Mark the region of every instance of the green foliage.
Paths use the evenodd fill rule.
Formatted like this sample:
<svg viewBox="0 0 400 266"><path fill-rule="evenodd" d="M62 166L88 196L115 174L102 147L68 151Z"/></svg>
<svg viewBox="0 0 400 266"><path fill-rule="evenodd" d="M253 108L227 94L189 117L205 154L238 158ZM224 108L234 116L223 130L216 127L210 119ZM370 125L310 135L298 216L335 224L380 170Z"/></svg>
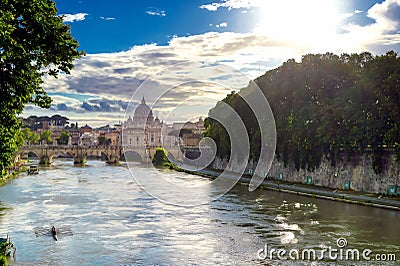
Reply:
<svg viewBox="0 0 400 266"><path fill-rule="evenodd" d="M109 139L103 136L99 136L98 139L98 145L104 146L104 145L108 146L106 145L111 145L112 142L111 139Z"/></svg>
<svg viewBox="0 0 400 266"><path fill-rule="evenodd" d="M34 144L38 141L39 137L37 133L33 131L32 131L28 128L23 128L21 131L24 142L25 142L29 145L33 145ZM23 145L18 145L21 146Z"/></svg>
<svg viewBox="0 0 400 266"><path fill-rule="evenodd" d="M173 170L177 170L181 169L177 167L177 166L170 162L167 162L163 163L162 167L168 169Z"/></svg>
<svg viewBox="0 0 400 266"><path fill-rule="evenodd" d="M0 266L1 266L5 265L4 266L8 265L8 262L6 257L5 256L1 256L0 254Z"/></svg>
<svg viewBox="0 0 400 266"><path fill-rule="evenodd" d="M42 144L52 144L53 141L51 137L52 133L50 130L43 130L41 133L40 138L40 142L41 140Z"/></svg>
<svg viewBox="0 0 400 266"><path fill-rule="evenodd" d="M164 166L164 164L169 162L165 151L163 148L157 148L155 152L154 156L152 160L153 165L156 167L160 167Z"/></svg>
<svg viewBox="0 0 400 266"><path fill-rule="evenodd" d="M383 171L387 162L385 149L392 148L400 157L400 108L400 68L400 59L395 52L390 51L385 55L373 57L370 53L334 55L330 53L305 55L299 64L292 59L255 80L267 98L275 117L277 132L277 146L276 155L285 165L292 164L297 168L312 170L319 166L321 161L325 156L334 166L342 154L346 154L348 158L359 156L366 153L372 153L375 172L379 173ZM240 116L244 122L250 138L251 158L258 158L260 148L259 131L255 117L237 93L232 93L222 100L232 106ZM230 147L229 137L222 126L211 118L205 119L206 136L213 138L217 144L218 150L217 154L222 157L229 157ZM218 112L218 104L210 112ZM250 89L244 87L243 92Z"/></svg>
<svg viewBox="0 0 400 266"><path fill-rule="evenodd" d="M17 147L23 146L25 141L23 133L22 134L21 130L18 130L15 136L16 142Z"/></svg>
<svg viewBox="0 0 400 266"><path fill-rule="evenodd" d="M1 0L0 5L0 91L1 96L0 101L0 169L3 177L6 173L5 168L11 163L13 155L17 148L16 136L21 124L17 116L22 113L25 106L30 103L46 108L50 107L51 99L41 86L44 76L50 76L57 77L59 73L69 74L73 66L73 60L81 56L82 52L77 51L78 43L71 35L69 26L63 23L62 18L58 16L55 4L52 0Z"/></svg>
<svg viewBox="0 0 400 266"><path fill-rule="evenodd" d="M70 134L69 132L64 130L65 131L62 131L60 136L61 137L57 138L57 144L60 145L67 145L69 140Z"/></svg>
<svg viewBox="0 0 400 266"><path fill-rule="evenodd" d="M2 242L0 245L0 266L4 266L8 265L8 262L6 256L8 244L7 242Z"/></svg>

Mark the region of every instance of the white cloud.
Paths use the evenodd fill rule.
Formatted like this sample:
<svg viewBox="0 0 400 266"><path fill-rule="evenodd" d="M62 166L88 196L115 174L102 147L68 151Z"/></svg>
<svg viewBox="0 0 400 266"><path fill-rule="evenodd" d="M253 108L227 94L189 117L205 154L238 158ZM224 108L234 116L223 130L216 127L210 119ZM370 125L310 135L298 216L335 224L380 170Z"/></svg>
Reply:
<svg viewBox="0 0 400 266"><path fill-rule="evenodd" d="M89 13L78 13L74 14L60 14L62 15L59 15L63 17L63 21L66 22L82 21L85 20L85 19L88 14Z"/></svg>
<svg viewBox="0 0 400 266"><path fill-rule="evenodd" d="M221 23L216 25L217 28L226 28L228 25L228 23L224 22Z"/></svg>
<svg viewBox="0 0 400 266"><path fill-rule="evenodd" d="M387 0L384 2L373 6L366 14L375 21L371 24L363 26L352 24L344 26L345 33L335 34L326 46L313 46L315 38L308 42L295 42L278 36L256 33L210 32L202 34L182 37L173 36L167 45L150 44L135 46L127 51L113 53L91 54L75 62L75 67L72 71L70 76L60 75L58 79L49 78L45 79L44 88L49 92L61 92L86 94L111 101L128 101L137 89L147 78L156 76L167 68L173 66L176 74L150 83L148 100L150 104L165 86L170 86L177 83L180 75L189 71L179 64L188 61L201 62L205 61L220 62L239 70L252 79L262 75L266 70L274 68L290 58L300 59L303 54L316 52L353 53L367 50L377 53L382 49L387 50L388 45L400 45L399 20L391 13L398 3L400 7L400 0ZM186 101L194 96L206 97L216 100L222 99L231 88L237 89L245 85L240 78L230 77L232 83L230 88L216 88L210 91L203 87L194 89L189 86L180 86L162 102L162 107L155 111L163 120L175 103ZM223 72L216 71L210 74L216 82L227 78ZM83 99L78 102L70 100L69 107L82 107ZM61 104L68 100L57 96L54 103ZM125 115L114 112L109 119L114 119ZM98 113L98 117L107 117L106 113Z"/></svg>
<svg viewBox="0 0 400 266"><path fill-rule="evenodd" d="M227 8L230 9L228 10L235 9L243 8L248 9L254 7L262 6L263 5L265 0L223 0L222 2L218 3L216 2L208 4L201 5L200 8L209 10L210 11L217 11L220 7Z"/></svg>
<svg viewBox="0 0 400 266"><path fill-rule="evenodd" d="M352 17L354 14L355 13L343 13L342 15L341 13L341 18L344 19Z"/></svg>
<svg viewBox="0 0 400 266"><path fill-rule="evenodd" d="M378 3L371 7L367 12L367 16L376 22L363 26L352 23L344 26L343 29L347 31L342 37L347 39L348 46L359 47L374 49L374 47L387 47L395 45L400 46L400 18L396 16L396 12L400 12L400 0L387 0L381 3Z"/></svg>
<svg viewBox="0 0 400 266"><path fill-rule="evenodd" d="M152 81L148 84L149 89L145 97L151 104L159 95L161 90L181 83L180 76L191 69L178 65L188 61L199 62L207 61L222 62L236 69L242 69L248 77L244 80L235 75L227 77L226 73L218 71L207 74L199 73L193 75L193 79L206 80L211 77L213 82L221 83L229 77L229 88L222 86L205 86L191 84L178 86L159 103L159 107L155 110L161 119L165 119L176 103L186 102L187 106L198 102L192 97L202 97L208 98L200 115L205 116L210 106L214 105L217 100L221 100L233 89L239 89L247 85L250 78L255 78L267 70L278 65L288 58L298 55L284 44L264 37L260 37L254 34L222 33L211 32L205 34L181 37L173 37L168 44L163 46L154 44L136 46L127 51L114 53L90 54L75 62L75 67L72 71L70 76L60 75L58 79L46 78L44 86L49 93L65 92L61 95L83 93L104 99L129 101L136 90L148 77L157 78L156 74L168 67L174 66L175 75L165 76L161 79ZM78 102L56 96L54 104L60 110L81 110L83 105L83 99ZM107 110L93 106L93 111L103 111ZM175 115L175 119L184 120L184 116ZM85 104L85 111L91 106ZM61 103L67 103L67 108ZM125 112L121 111L122 118Z"/></svg>
<svg viewBox="0 0 400 266"><path fill-rule="evenodd" d="M210 4L202 5L201 4L200 8L209 10L210 11L218 11L216 10L220 7L219 4L215 3Z"/></svg>
<svg viewBox="0 0 400 266"><path fill-rule="evenodd" d="M166 12L163 10L149 10L145 12L149 15L156 16L160 16L164 17L166 16Z"/></svg>
<svg viewBox="0 0 400 266"><path fill-rule="evenodd" d="M110 21L111 20L115 20L115 18L111 17L105 17L101 16L100 18L104 20Z"/></svg>
<svg viewBox="0 0 400 266"><path fill-rule="evenodd" d="M341 14L341 18L344 19L349 18L357 14L363 13L363 11L357 9L355 10L354 11L354 12L345 13Z"/></svg>

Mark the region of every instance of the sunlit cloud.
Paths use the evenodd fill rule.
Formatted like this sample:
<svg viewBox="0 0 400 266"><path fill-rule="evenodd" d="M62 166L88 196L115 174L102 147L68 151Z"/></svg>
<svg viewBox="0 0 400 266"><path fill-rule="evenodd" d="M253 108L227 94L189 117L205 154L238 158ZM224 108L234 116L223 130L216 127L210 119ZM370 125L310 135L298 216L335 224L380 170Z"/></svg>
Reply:
<svg viewBox="0 0 400 266"><path fill-rule="evenodd" d="M220 32L211 32L188 36L172 36L168 43L164 45L155 44L137 45L126 51L111 53L89 54L76 62L70 76L60 75L58 79L47 77L44 86L53 98L53 109L65 114L69 112L74 119L86 119L83 113L88 112L93 116L105 118L109 121L117 121L124 117L124 109L134 93L143 82L170 67L174 67L177 73L186 73L187 69L181 69L179 64L189 61L200 62L205 61L222 63L240 71L252 79L264 74L268 70L274 68L291 58L299 60L303 54L320 52L349 53L368 51L378 53L391 47L400 47L400 19L396 15L396 10L400 10L400 0L387 0L364 11L357 9L350 13L340 13L335 0L322 1L318 0L292 1L294 0L232 1L227 0L217 3L211 3L205 9L215 11L221 8L231 9L236 8L251 11L250 7L258 7L257 26L250 33ZM223 89L208 90L200 86L193 93L193 87L179 85L159 106L155 112L162 119L169 113L174 104L189 99L194 95L220 101L228 93ZM151 82L149 103L158 95L161 89L175 84L180 80L173 76ZM247 85L240 79L215 72L211 78L216 83L229 78L232 91ZM360 14L371 18L371 23L367 25L359 25L354 22L349 23L347 19ZM228 22L220 22L207 25L211 27L224 28L228 26ZM148 12L158 12L148 15L163 16L162 11L150 8ZM38 110L34 107L30 112ZM292 8L288 9L289 2Z"/></svg>
<svg viewBox="0 0 400 266"><path fill-rule="evenodd" d="M216 25L217 28L226 28L228 25L228 23L224 22L221 23Z"/></svg>
<svg viewBox="0 0 400 266"><path fill-rule="evenodd" d="M81 21L85 20L85 19L88 14L89 13L77 13L75 14L60 14L60 15L63 19L64 22L68 22Z"/></svg>
<svg viewBox="0 0 400 266"><path fill-rule="evenodd" d="M343 29L347 32L343 35L348 41L349 46L358 46L365 49L367 47L372 49L380 47L388 47L396 45L399 46L400 42L400 19L397 15L400 11L400 0L387 0L383 2L376 4L367 11L367 16L375 22L364 26L353 23L343 26Z"/></svg>
<svg viewBox="0 0 400 266"><path fill-rule="evenodd" d="M160 16L164 17L166 16L166 12L163 10L155 9L153 8L148 10L147 9L146 14L154 16Z"/></svg>
<svg viewBox="0 0 400 266"><path fill-rule="evenodd" d="M215 2L208 4L201 5L200 8L209 10L210 11L216 11L220 8L227 8L228 10L235 9L243 8L247 9L249 8L261 6L263 4L264 0L224 0L221 2Z"/></svg>
<svg viewBox="0 0 400 266"><path fill-rule="evenodd" d="M110 21L111 20L115 20L115 18L113 17L105 17L101 16L100 18L103 20Z"/></svg>

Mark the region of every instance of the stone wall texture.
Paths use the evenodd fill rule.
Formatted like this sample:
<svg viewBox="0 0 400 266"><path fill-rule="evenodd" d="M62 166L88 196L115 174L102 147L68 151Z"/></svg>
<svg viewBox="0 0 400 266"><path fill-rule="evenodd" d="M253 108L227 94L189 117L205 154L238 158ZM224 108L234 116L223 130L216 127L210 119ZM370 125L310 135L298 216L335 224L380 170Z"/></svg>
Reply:
<svg viewBox="0 0 400 266"><path fill-rule="evenodd" d="M320 166L313 171L309 171L301 169L298 172L293 165L284 166L283 162L278 161L275 157L268 173L267 172L268 167L264 165L259 175L263 176L267 175L267 179L282 180L287 182L304 183L305 177L311 176L312 184L318 186L336 189L344 189L346 181L350 183L350 189L360 192L387 194L391 185L400 185L400 164L396 159L394 155L389 155L385 169L381 174L376 174L372 166L372 159L370 155L365 155L355 160L349 161L343 160L339 162L333 167L327 160L323 160ZM235 163L228 164L226 159L217 158L212 165L213 169L222 170L228 165L232 165L229 170L235 172ZM252 161L246 168L246 174L251 173L256 164Z"/></svg>

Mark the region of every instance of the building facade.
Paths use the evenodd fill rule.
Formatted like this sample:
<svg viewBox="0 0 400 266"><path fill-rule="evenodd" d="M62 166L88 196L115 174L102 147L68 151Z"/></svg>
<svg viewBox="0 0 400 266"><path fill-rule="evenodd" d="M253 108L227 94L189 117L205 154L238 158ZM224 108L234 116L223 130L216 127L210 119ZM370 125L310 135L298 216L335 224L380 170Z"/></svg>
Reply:
<svg viewBox="0 0 400 266"><path fill-rule="evenodd" d="M154 118L152 111L143 98L140 105L136 109L134 113L133 117L129 117L127 121L122 124L122 133L123 131L122 144L123 146L138 147L158 147L162 146L162 130L164 123L159 120L158 117Z"/></svg>
<svg viewBox="0 0 400 266"><path fill-rule="evenodd" d="M204 129L204 122L201 117L198 122L173 123L171 126L161 121L156 117L154 118L152 110L146 103L144 97L139 105L135 110L133 117L129 117L122 125L122 145L132 147L175 147L181 145L196 146L203 137ZM183 130L188 133L183 134Z"/></svg>

